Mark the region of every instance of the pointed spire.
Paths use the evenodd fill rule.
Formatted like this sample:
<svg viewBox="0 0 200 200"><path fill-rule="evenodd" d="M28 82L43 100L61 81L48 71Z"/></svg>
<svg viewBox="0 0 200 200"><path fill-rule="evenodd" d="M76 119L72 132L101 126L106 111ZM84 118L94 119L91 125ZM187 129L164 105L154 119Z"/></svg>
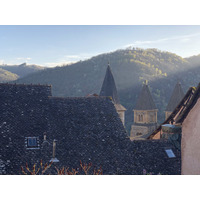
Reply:
<svg viewBox="0 0 200 200"><path fill-rule="evenodd" d="M113 100L114 103L119 104L119 98L118 96L116 87L112 72L111 71L111 70L109 62L108 61L108 65L105 77L103 83L100 93L100 96L111 96Z"/></svg>
<svg viewBox="0 0 200 200"><path fill-rule="evenodd" d="M180 82L177 82L177 83L174 89L171 97L166 108L166 111L168 111L172 112L182 99L184 96L184 95Z"/></svg>
<svg viewBox="0 0 200 200"><path fill-rule="evenodd" d="M134 109L135 110L152 110L157 109L153 100L153 99L149 90L148 83L146 80L145 83L143 85L142 90L140 94L136 103L136 105Z"/></svg>

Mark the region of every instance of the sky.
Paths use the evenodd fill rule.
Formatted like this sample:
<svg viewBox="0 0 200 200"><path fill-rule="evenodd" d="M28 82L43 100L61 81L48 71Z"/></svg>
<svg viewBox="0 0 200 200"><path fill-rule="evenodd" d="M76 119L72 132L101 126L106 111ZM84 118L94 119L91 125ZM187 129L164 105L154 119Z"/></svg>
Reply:
<svg viewBox="0 0 200 200"><path fill-rule="evenodd" d="M165 51L171 52L183 57L187 57L200 54L200 26L186 25L107 25L31 25L0 25L0 64L20 64L25 62L29 64L35 64L43 66L52 67L59 65L66 64L86 59L104 53L112 52L118 49L124 49L130 46L142 48L156 48Z"/></svg>

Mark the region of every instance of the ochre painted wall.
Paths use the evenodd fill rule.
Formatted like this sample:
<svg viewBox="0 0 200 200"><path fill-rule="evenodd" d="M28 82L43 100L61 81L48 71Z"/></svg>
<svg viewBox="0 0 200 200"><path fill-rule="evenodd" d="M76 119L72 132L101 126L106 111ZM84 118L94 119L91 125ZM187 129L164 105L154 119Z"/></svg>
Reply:
<svg viewBox="0 0 200 200"><path fill-rule="evenodd" d="M200 175L200 99L199 99L184 121L182 127L182 140L181 144L182 168L182 174L185 175Z"/></svg>

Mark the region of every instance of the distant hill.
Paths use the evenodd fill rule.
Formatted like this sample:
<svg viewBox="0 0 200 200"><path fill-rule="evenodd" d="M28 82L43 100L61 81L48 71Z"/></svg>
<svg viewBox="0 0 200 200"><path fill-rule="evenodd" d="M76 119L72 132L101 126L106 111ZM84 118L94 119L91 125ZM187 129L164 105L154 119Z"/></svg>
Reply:
<svg viewBox="0 0 200 200"><path fill-rule="evenodd" d="M195 66L196 67L200 66L200 54L198 55L197 55L186 58L184 59L186 60L194 67Z"/></svg>
<svg viewBox="0 0 200 200"><path fill-rule="evenodd" d="M99 92L100 88L102 84L105 73L107 66L109 60L117 85L119 91L142 83L145 80L151 81L162 78L167 77L169 74L178 72L187 68L189 64L188 61L174 54L167 52L162 52L158 50L154 49L142 50L144 49L135 49L131 50L127 49L125 50L120 50L110 53L103 54L93 57L90 59L65 66L48 69L34 74L31 74L17 81L20 83L24 82L27 83L39 83L44 84L48 83L53 85L53 91L54 95L59 96L84 96L89 93L95 92Z"/></svg>
<svg viewBox="0 0 200 200"><path fill-rule="evenodd" d="M3 71L0 71L0 77L0 82L7 82L13 80L17 80L15 79L21 78L27 75L44 69L45 68L40 66L34 65L28 65L25 63L18 65L0 65L0 68L3 70L4 70L4 75L5 73L6 70L7 72L6 76L3 77L5 78L1 78L3 75L2 73Z"/></svg>
<svg viewBox="0 0 200 200"><path fill-rule="evenodd" d="M182 84L185 93L189 86L196 86L200 79L200 66L194 65L192 64L193 58L189 59L190 58L185 59L175 54L169 52L165 52L155 49L147 49L131 48L123 50L118 50L114 52L102 54L94 57L90 59L61 67L49 68L29 75L16 81L18 83L30 83L51 84L54 97L55 96L85 96L90 93L99 93L102 85L106 70L108 61L109 61L116 83L122 105L123 105L128 109L126 113L126 126L129 131L132 123L133 117L133 109L138 95L141 89L144 80L148 80L153 97L159 110L158 117L161 123L164 119L164 111L175 85L178 79Z"/></svg>
<svg viewBox="0 0 200 200"><path fill-rule="evenodd" d="M0 82L6 82L13 81L19 78L20 77L16 74L12 73L9 71L5 70L1 68L0 69Z"/></svg>

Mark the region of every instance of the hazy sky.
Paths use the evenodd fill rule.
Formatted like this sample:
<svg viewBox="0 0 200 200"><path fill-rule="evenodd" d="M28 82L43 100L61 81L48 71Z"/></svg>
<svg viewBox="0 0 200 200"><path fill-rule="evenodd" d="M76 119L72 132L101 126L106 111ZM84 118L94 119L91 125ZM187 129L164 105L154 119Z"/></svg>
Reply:
<svg viewBox="0 0 200 200"><path fill-rule="evenodd" d="M188 57L194 55L200 54L200 26L140 26L93 26L95 25L87 26L57 26L6 26L0 25L0 64L19 64L25 62L32 64L37 64L47 66L54 66L62 64L86 59L99 54L125 48L129 46L144 48L157 48L161 50L173 52L183 57Z"/></svg>

